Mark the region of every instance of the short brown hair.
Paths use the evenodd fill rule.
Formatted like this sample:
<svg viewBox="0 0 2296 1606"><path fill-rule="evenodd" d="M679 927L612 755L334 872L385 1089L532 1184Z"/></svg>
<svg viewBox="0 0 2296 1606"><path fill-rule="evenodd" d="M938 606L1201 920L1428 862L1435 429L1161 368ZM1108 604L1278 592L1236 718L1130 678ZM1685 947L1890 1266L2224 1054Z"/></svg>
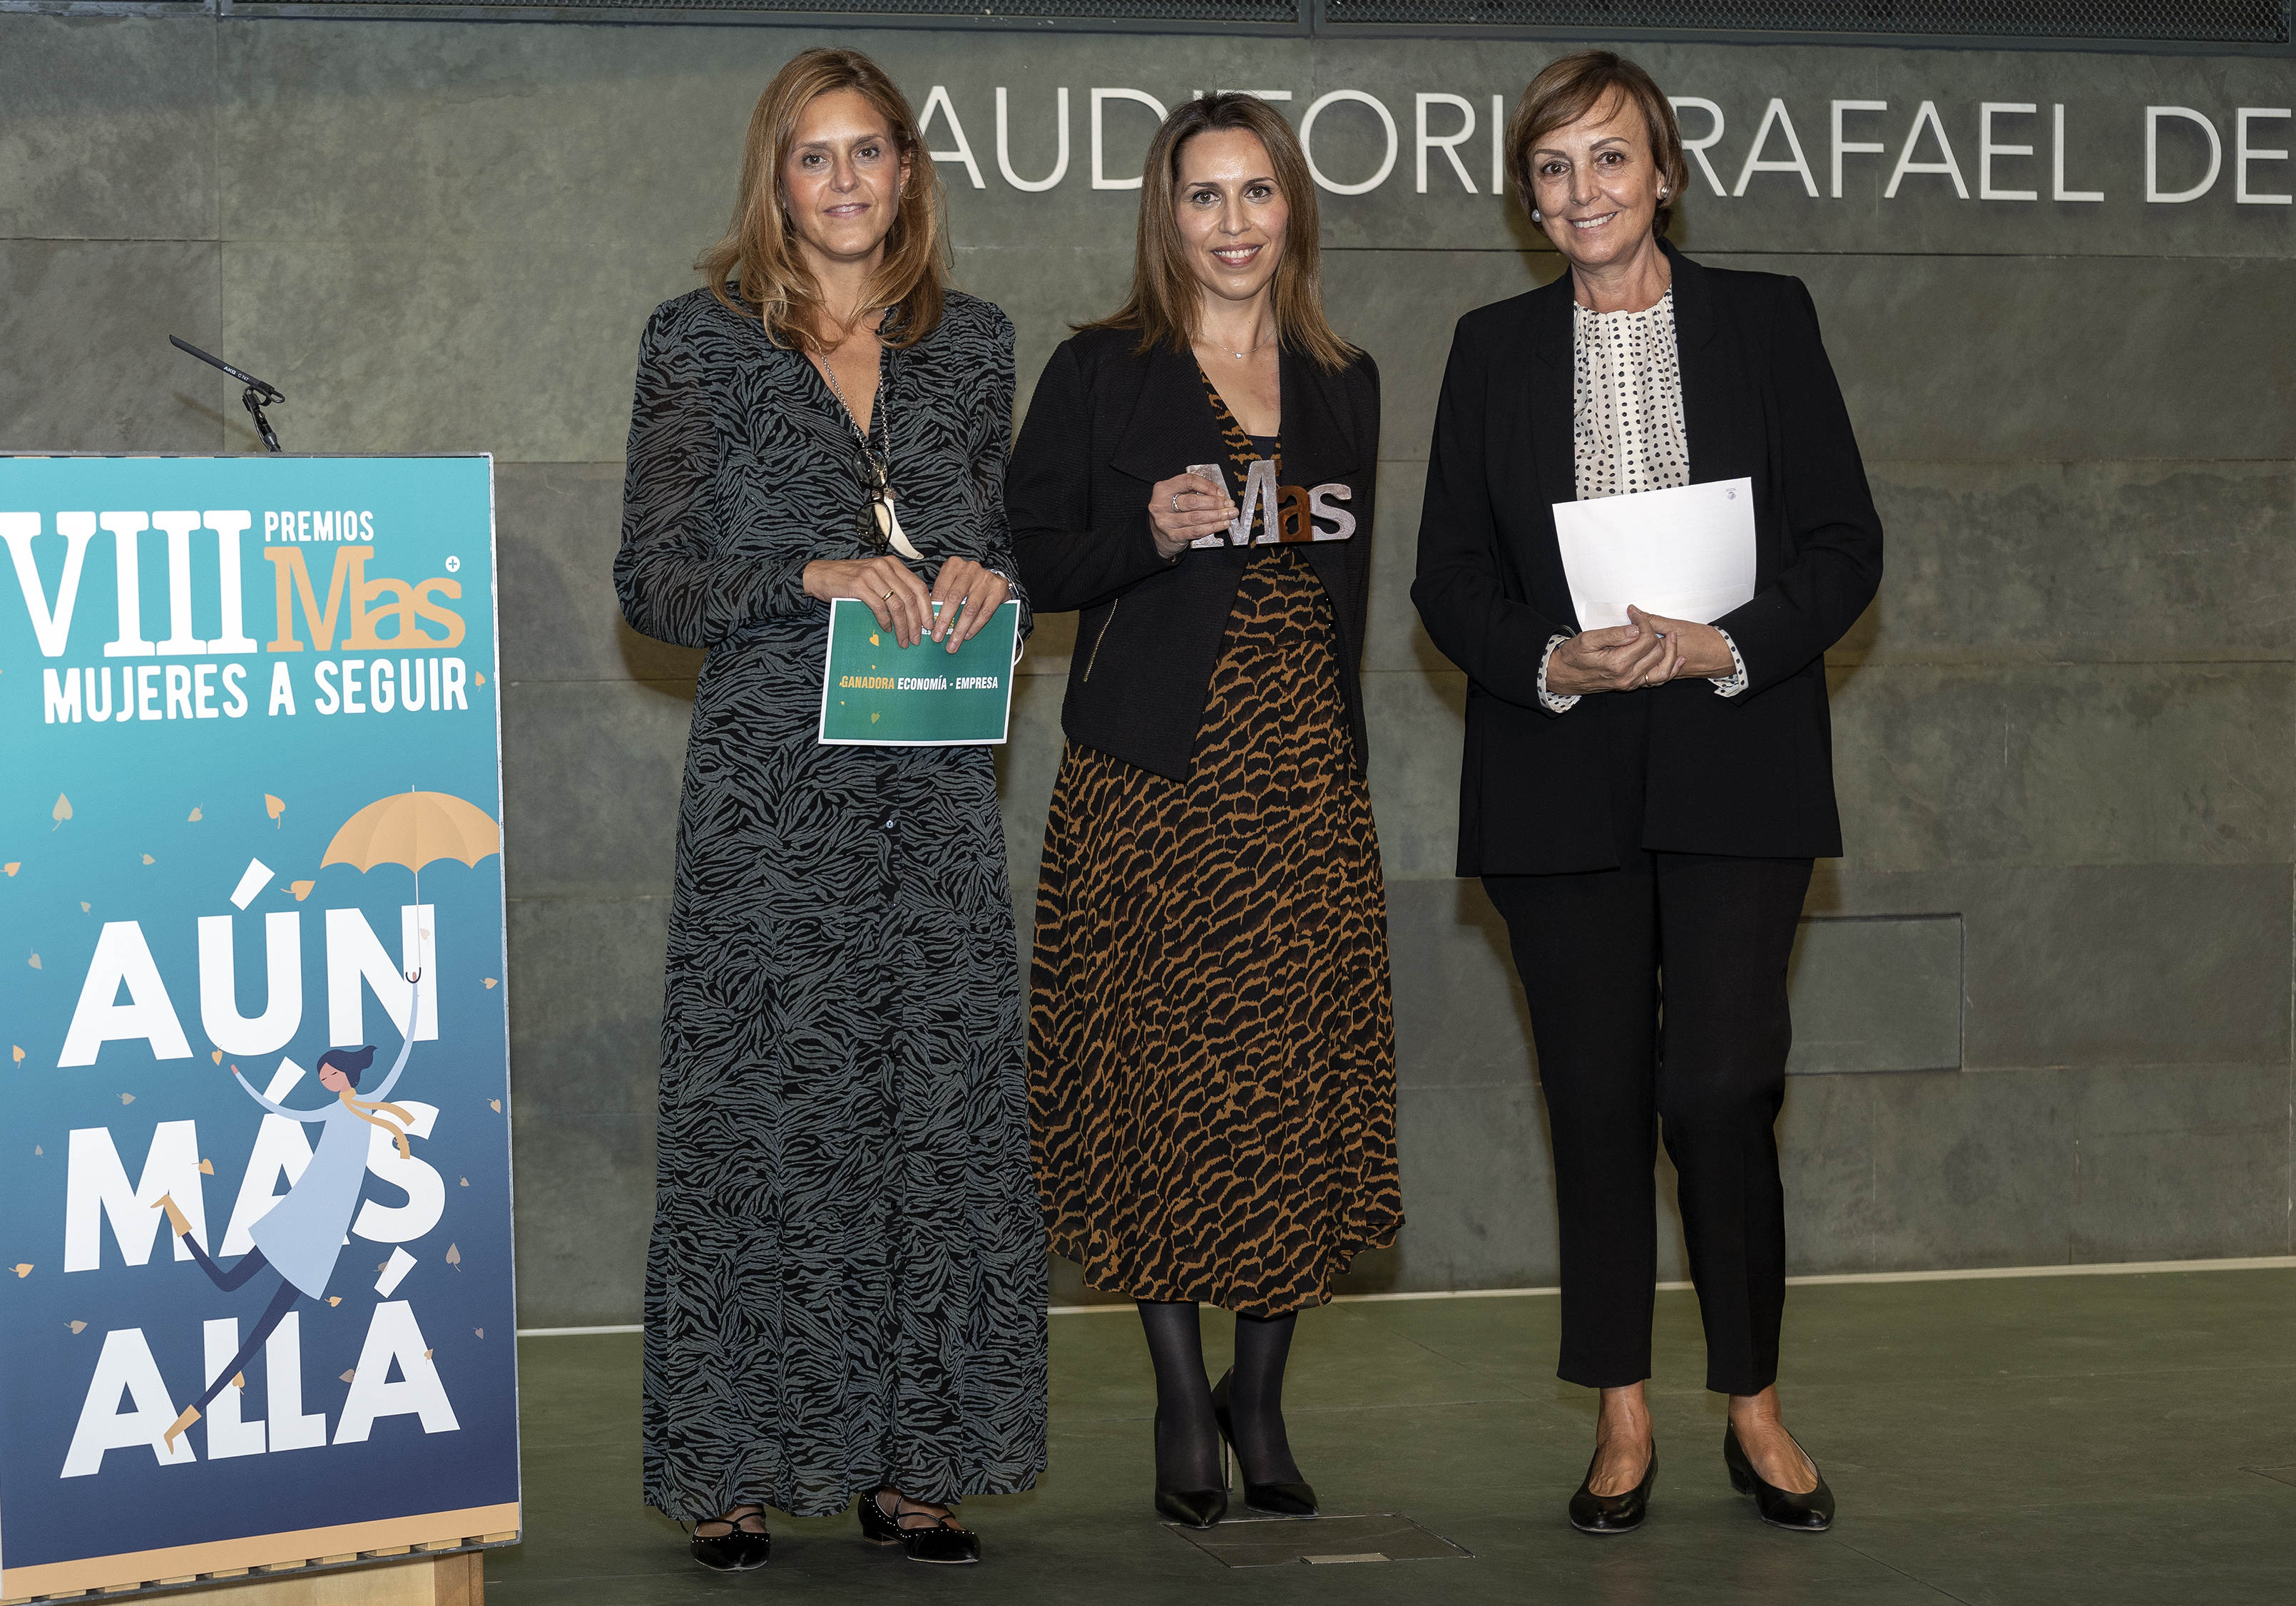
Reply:
<svg viewBox="0 0 2296 1606"><path fill-rule="evenodd" d="M1530 152L1541 138L1588 115L1614 93L1639 108L1645 122L1654 160L1664 177L1668 196L1658 203L1653 232L1665 234L1675 202L1685 193L1689 174L1674 107L1645 70L1630 60L1609 51L1587 50L1559 57L1534 77L1511 115L1505 137L1508 174L1527 212L1537 206Z"/></svg>
<svg viewBox="0 0 2296 1606"><path fill-rule="evenodd" d="M1178 162L1185 143L1201 133L1237 130L1253 133L1267 152L1275 180L1289 208L1285 236L1271 288L1279 342L1332 372L1343 368L1358 355L1357 348L1337 336L1325 318L1321 298L1318 213L1314 184L1304 155L1289 123L1267 102L1249 94L1226 93L1183 102L1168 115L1153 137L1146 157L1136 234L1135 274L1129 298L1114 314L1078 327L1133 330L1140 335L1136 353L1144 353L1160 343L1177 352L1186 352L1196 332L1200 292L1174 216Z"/></svg>
<svg viewBox="0 0 2296 1606"><path fill-rule="evenodd" d="M736 201L726 234L694 264L711 289L728 307L759 317L775 343L809 351L820 348L814 324L822 307L819 288L802 262L781 192L781 172L804 110L819 95L849 89L861 94L883 116L907 173L877 273L862 300L862 311L897 307L883 337L888 346L909 346L931 332L940 320L948 273L943 195L935 168L906 98L874 61L857 51L816 47L797 54L777 72L757 102L748 129Z"/></svg>

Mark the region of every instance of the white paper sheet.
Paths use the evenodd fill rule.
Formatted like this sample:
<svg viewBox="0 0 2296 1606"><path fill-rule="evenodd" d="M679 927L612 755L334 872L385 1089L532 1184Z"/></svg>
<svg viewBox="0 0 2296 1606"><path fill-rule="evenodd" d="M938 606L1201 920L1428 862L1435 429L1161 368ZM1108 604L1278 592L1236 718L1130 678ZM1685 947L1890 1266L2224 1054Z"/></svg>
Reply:
<svg viewBox="0 0 2296 1606"><path fill-rule="evenodd" d="M1649 492L1553 504L1556 532L1578 619L1583 630L1627 625L1628 602L1650 613L1709 624L1753 597L1756 572L1755 530L1751 479L1742 478Z"/></svg>

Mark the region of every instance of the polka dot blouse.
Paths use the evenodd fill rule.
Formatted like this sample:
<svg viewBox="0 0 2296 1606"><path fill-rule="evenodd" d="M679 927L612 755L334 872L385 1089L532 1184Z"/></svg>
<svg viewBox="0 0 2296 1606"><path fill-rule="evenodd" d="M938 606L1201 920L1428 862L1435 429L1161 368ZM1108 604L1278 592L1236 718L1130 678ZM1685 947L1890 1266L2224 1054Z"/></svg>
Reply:
<svg viewBox="0 0 2296 1606"><path fill-rule="evenodd" d="M1671 290L1653 306L1642 311L1596 312L1574 303L1574 453L1577 497L1584 500L1677 488L1689 483L1689 463ZM1712 682L1721 695L1734 695L1747 685L1742 659L1725 631L1736 672ZM1544 659L1539 677L1540 700L1553 712L1564 712L1579 700L1546 692ZM1568 637L1557 635L1547 645L1546 657Z"/></svg>

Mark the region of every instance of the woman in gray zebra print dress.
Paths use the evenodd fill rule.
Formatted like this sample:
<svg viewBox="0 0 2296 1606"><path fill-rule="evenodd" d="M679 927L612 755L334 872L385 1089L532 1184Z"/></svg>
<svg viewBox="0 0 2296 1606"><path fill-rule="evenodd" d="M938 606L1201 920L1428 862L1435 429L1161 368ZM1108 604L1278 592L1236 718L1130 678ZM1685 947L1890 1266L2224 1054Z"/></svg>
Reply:
<svg viewBox="0 0 2296 1606"><path fill-rule="evenodd" d="M760 1507L818 1517L857 1504L864 1536L929 1561L975 1561L980 1544L947 1511L964 1495L1026 1489L1046 1463L1046 1240L1031 1169L1023 1066L1024 1014L991 754L983 748L825 747L816 741L829 598L862 599L904 643L965 636L1016 588L1002 495L1014 382L1012 324L992 305L946 290L937 184L906 102L873 63L850 51L807 51L776 75L752 118L740 201L726 240L701 263L708 285L658 309L641 345L616 584L627 620L645 635L706 649L686 753L664 1005L657 1201L647 1266L644 1429L644 1498L694 1528L695 1559L724 1571L763 1564L769 1545Z"/></svg>

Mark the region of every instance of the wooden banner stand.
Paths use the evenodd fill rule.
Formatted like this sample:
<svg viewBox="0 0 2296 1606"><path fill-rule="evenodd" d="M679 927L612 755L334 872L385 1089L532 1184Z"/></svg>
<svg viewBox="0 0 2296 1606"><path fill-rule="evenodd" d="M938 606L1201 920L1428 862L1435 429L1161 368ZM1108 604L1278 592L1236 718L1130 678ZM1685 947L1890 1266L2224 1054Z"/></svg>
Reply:
<svg viewBox="0 0 2296 1606"><path fill-rule="evenodd" d="M317 1569L216 1586L169 1598L182 1601L185 1606L484 1606L483 1551L463 1551L443 1555L323 1570Z"/></svg>
<svg viewBox="0 0 2296 1606"><path fill-rule="evenodd" d="M199 1578L153 1581L159 1586L22 1597L0 1602L0 1606L26 1606L31 1602L79 1601L95 1594L125 1599L152 1594L188 1606L484 1606L484 1549L440 1547L445 1553L425 1555L414 1545L412 1554L357 1565L355 1557L319 1558L299 1568L275 1569L232 1580ZM506 1533L476 1542L496 1549L516 1536Z"/></svg>

